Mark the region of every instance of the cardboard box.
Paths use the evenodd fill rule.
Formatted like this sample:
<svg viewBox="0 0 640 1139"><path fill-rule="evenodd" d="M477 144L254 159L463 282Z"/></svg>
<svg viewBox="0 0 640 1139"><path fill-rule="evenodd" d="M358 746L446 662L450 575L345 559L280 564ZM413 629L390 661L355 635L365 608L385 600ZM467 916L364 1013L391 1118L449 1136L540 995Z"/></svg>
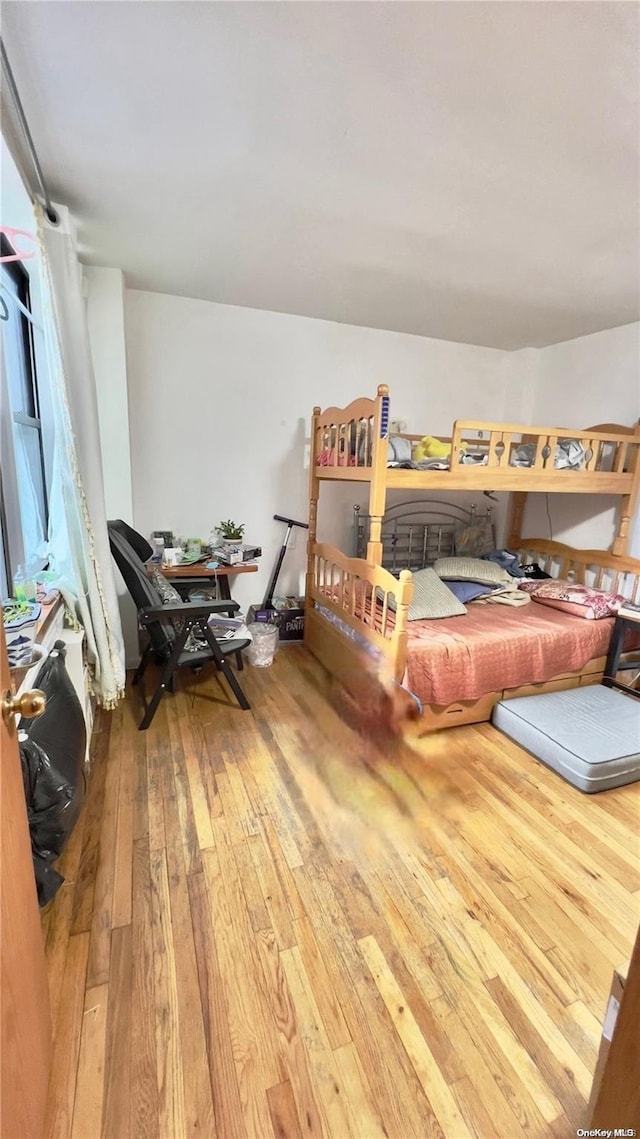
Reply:
<svg viewBox="0 0 640 1139"><path fill-rule="evenodd" d="M247 624L253 621L274 623L279 627L279 641L291 642L302 641L304 636L304 598L294 598L295 604L291 604L291 599L287 599L289 605L283 605L276 597L273 608L266 610L256 605L249 608L247 618Z"/></svg>
<svg viewBox="0 0 640 1139"><path fill-rule="evenodd" d="M303 599L299 599L299 603L296 607L276 608L277 620L279 628L280 641L302 641L304 636L304 604Z"/></svg>
<svg viewBox="0 0 640 1139"><path fill-rule="evenodd" d="M587 1112L587 1120L591 1119L602 1080L614 1033L620 1006L627 978L629 964L628 962L614 971L611 987L604 1016L603 1027L600 1045Z"/></svg>

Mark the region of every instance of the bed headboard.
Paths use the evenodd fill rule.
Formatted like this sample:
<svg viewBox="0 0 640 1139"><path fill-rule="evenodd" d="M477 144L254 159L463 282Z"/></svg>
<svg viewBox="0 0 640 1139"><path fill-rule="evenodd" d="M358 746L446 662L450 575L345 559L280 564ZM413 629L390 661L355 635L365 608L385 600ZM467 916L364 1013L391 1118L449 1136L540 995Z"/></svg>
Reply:
<svg viewBox="0 0 640 1139"><path fill-rule="evenodd" d="M580 550L548 539L523 539L518 544L518 551L523 562L538 562L544 571L557 578L572 579L579 583L612 592L620 593L635 603L640 603L640 559L615 554L600 550Z"/></svg>
<svg viewBox="0 0 640 1139"><path fill-rule="evenodd" d="M463 504L435 499L424 500L415 499L391 505L383 516L381 537L383 548L382 567L395 575L404 569L416 571L434 563L438 558L451 556L454 552L454 534L466 526L485 527L493 539L492 507L479 508L474 504ZM359 504L353 507L353 555L358 558L366 558L367 543L369 539L369 515L363 513Z"/></svg>

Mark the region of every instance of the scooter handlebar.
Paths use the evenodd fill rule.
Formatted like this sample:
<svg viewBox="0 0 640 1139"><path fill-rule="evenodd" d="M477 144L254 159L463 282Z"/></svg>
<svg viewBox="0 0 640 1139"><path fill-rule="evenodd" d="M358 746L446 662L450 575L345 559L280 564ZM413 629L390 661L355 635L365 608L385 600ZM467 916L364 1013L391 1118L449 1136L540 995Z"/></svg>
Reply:
<svg viewBox="0 0 640 1139"><path fill-rule="evenodd" d="M303 522L299 521L286 517L278 515L274 515L274 520L275 520L294 526L307 529L309 528L308 524Z"/></svg>

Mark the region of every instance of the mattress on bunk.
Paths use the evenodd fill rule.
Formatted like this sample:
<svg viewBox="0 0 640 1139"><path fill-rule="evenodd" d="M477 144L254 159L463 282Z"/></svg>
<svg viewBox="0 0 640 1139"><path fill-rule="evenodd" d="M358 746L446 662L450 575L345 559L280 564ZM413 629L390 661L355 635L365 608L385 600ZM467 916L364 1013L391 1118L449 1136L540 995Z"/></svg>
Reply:
<svg viewBox="0 0 640 1139"><path fill-rule="evenodd" d="M467 615L443 620L416 621L409 623L409 647L405 683L424 703L445 705L462 700L475 700L490 692L548 680L561 674L581 669L591 658L606 655L614 619L586 620L541 606L529 605L524 610L492 605L474 603L469 605Z"/></svg>

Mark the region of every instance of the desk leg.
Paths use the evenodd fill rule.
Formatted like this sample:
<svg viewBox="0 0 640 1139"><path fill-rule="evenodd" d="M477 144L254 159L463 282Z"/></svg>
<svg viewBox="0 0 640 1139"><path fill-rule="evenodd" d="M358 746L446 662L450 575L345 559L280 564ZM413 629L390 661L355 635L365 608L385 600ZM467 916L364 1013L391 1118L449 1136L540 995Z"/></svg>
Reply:
<svg viewBox="0 0 640 1139"><path fill-rule="evenodd" d="M226 574L222 574L217 577L217 580L220 598L224 600L231 600L231 594L229 580L229 576Z"/></svg>
<svg viewBox="0 0 640 1139"><path fill-rule="evenodd" d="M220 599L231 601L231 595L229 575L220 575L217 579ZM242 652L238 651L235 655L237 671L243 671L244 666L243 661Z"/></svg>
<svg viewBox="0 0 640 1139"><path fill-rule="evenodd" d="M615 687L615 680L623 645L626 626L625 621L618 618L615 623L611 638L605 665L604 674L602 684L608 687Z"/></svg>

